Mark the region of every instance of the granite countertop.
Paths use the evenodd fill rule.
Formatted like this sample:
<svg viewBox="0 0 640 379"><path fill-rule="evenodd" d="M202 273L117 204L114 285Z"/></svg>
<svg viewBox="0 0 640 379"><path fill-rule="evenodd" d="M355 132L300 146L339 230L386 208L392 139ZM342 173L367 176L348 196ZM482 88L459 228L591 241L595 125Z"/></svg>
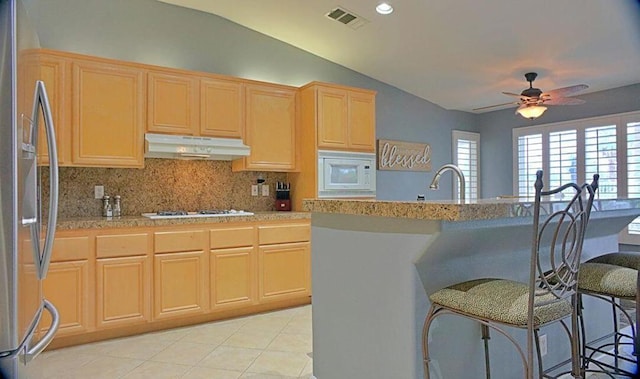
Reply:
<svg viewBox="0 0 640 379"><path fill-rule="evenodd" d="M377 200L337 199L304 199L303 204L303 209L308 212L374 216L417 219L424 220L461 221L487 220L531 216L530 211L534 199L528 198L508 197L473 200L463 203L456 201L399 201ZM594 200L594 206L597 211L627 210L640 208L640 199L621 199ZM554 201L548 200L542 205L551 209L562 201Z"/></svg>
<svg viewBox="0 0 640 379"><path fill-rule="evenodd" d="M57 226L57 230L81 229L108 228L143 227L197 224L228 223L235 222L245 222L281 220L310 219L311 215L307 212L274 212L254 212L254 215L248 216L227 216L207 217L185 218L163 219L152 219L141 216L126 216L109 218L103 217L69 218L58 219Z"/></svg>

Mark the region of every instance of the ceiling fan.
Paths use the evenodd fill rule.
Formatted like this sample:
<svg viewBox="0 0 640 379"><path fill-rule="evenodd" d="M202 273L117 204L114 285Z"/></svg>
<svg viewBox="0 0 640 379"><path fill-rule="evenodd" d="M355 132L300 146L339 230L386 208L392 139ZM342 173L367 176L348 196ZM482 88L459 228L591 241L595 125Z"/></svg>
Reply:
<svg viewBox="0 0 640 379"><path fill-rule="evenodd" d="M473 109L474 111L481 110L508 105L520 105L515 112L526 118L534 119L542 115L547 109L546 105L578 105L586 102L580 99L564 97L588 88L587 84L581 84L560 88L545 92L537 88L534 88L532 84L538 74L534 72L525 73L525 78L529 83L529 87L524 90L519 94L508 92L502 92L503 94L519 98L519 101L494 105Z"/></svg>

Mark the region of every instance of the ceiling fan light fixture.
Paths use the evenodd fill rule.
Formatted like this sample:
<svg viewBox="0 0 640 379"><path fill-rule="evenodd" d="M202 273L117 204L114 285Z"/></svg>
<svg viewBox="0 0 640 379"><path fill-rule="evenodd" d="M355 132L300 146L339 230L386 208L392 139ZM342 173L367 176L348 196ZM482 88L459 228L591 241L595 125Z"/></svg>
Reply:
<svg viewBox="0 0 640 379"><path fill-rule="evenodd" d="M516 112L521 115L521 116L532 120L538 117L539 117L546 111L547 107L539 105L529 105L529 106L518 108Z"/></svg>
<svg viewBox="0 0 640 379"><path fill-rule="evenodd" d="M386 15L391 14L394 10L394 8L388 3L384 2L377 4L376 9L377 13L384 15Z"/></svg>

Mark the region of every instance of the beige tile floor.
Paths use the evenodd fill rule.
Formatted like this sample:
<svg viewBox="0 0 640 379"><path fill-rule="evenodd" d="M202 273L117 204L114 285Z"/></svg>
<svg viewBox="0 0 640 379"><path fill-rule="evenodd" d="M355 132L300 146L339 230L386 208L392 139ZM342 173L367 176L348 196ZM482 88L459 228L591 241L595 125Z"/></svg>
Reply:
<svg viewBox="0 0 640 379"><path fill-rule="evenodd" d="M240 378L269 379L312 378L312 348L311 305L228 320L209 323L55 350L44 353L29 366L29 379L86 378L96 379L135 378L236 379Z"/></svg>

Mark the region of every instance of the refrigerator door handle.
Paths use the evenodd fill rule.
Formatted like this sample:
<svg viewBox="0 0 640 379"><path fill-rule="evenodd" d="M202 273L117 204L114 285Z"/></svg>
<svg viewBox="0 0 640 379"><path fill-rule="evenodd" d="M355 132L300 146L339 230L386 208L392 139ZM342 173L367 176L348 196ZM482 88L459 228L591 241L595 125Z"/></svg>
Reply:
<svg viewBox="0 0 640 379"><path fill-rule="evenodd" d="M52 320L51 325L45 335L39 340L37 344L32 347L27 349L23 356L23 361L25 364L31 361L37 357L50 343L53 339L59 327L60 321L60 316L58 311L52 303L45 299L43 299L44 307L51 315Z"/></svg>
<svg viewBox="0 0 640 379"><path fill-rule="evenodd" d="M41 280L46 278L51 257L57 222L59 192L58 181L58 172L59 168L54 125L51 109L45 85L43 81L37 80L35 88L35 101L32 114L32 118L38 125L38 107L42 107L47 140L49 163L49 172L50 192L48 218L47 229L43 249L42 257L40 262L38 276ZM41 219L37 227L39 231L41 227ZM37 243L38 239L33 242ZM37 130L35 134L37 137Z"/></svg>

